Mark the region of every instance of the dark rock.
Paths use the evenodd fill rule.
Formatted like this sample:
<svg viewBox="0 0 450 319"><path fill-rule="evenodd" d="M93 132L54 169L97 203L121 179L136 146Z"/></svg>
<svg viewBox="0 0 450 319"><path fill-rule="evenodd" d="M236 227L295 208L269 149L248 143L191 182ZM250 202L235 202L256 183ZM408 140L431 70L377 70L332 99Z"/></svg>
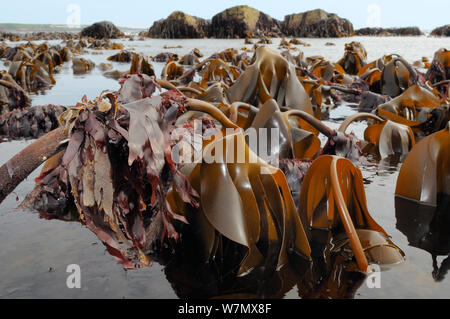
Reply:
<svg viewBox="0 0 450 319"><path fill-rule="evenodd" d="M345 37L354 35L354 31L352 23L346 19L341 18L334 14L330 14L320 9L314 10L302 13L289 15L285 16L283 24L283 33L289 36L317 38L338 37Z"/></svg>
<svg viewBox="0 0 450 319"><path fill-rule="evenodd" d="M442 36L449 37L450 35L450 25L444 25L446 26L439 27L433 30L431 33L432 36Z"/></svg>
<svg viewBox="0 0 450 319"><path fill-rule="evenodd" d="M359 36L418 36L423 35L422 31L417 27L406 27L404 28L363 28L355 31L355 34Z"/></svg>
<svg viewBox="0 0 450 319"><path fill-rule="evenodd" d="M107 21L103 21L103 22L94 23L94 24L90 26L85 28L81 31L81 35L83 36L90 37L98 39L113 39L118 38L124 34L112 23Z"/></svg>
<svg viewBox="0 0 450 319"><path fill-rule="evenodd" d="M228 9L215 15L212 19L209 35L216 38L245 38L253 35L257 37L267 35L267 36L280 35L281 33L280 22L266 14L248 6L237 6Z"/></svg>
<svg viewBox="0 0 450 319"><path fill-rule="evenodd" d="M202 38L206 37L209 25L209 21L201 18L195 17L189 15L179 11L175 11L168 18L157 21L153 25L149 30L147 34L148 37L157 38L173 39L188 38Z"/></svg>

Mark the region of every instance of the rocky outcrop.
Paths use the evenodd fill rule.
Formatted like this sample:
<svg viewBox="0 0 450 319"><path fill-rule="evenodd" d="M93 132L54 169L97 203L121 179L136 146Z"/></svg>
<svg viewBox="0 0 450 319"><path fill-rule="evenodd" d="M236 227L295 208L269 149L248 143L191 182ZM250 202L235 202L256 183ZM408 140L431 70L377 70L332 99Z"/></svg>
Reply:
<svg viewBox="0 0 450 319"><path fill-rule="evenodd" d="M433 30L431 33L432 36L442 36L449 37L450 35L450 25L444 25L446 26L439 27Z"/></svg>
<svg viewBox="0 0 450 319"><path fill-rule="evenodd" d="M113 39L118 38L124 34L112 23L108 21L103 21L101 22L95 23L92 25L83 29L81 33L82 36L91 37L98 39Z"/></svg>
<svg viewBox="0 0 450 319"><path fill-rule="evenodd" d="M422 31L417 27L406 27L404 28L363 28L355 31L355 35L362 36L419 36L423 35Z"/></svg>
<svg viewBox="0 0 450 319"><path fill-rule="evenodd" d="M157 38L173 39L188 38L202 38L208 35L209 21L201 18L191 16L179 11L175 11L165 19L160 20L155 22L149 30L147 34L148 37Z"/></svg>
<svg viewBox="0 0 450 319"><path fill-rule="evenodd" d="M345 37L354 35L354 31L352 23L346 19L341 18L335 14L331 14L321 9L306 12L284 16L285 17L282 30L287 36L319 38L334 37Z"/></svg>
<svg viewBox="0 0 450 319"><path fill-rule="evenodd" d="M245 38L248 36L280 36L281 34L280 22L266 14L248 6L236 6L219 13L212 17L209 35L216 38Z"/></svg>

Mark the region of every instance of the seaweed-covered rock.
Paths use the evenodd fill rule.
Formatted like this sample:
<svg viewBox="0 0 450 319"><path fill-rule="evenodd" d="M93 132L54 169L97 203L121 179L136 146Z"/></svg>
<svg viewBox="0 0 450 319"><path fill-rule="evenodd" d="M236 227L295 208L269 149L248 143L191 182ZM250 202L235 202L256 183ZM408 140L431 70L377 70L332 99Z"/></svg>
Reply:
<svg viewBox="0 0 450 319"><path fill-rule="evenodd" d="M160 20L155 22L148 32L147 36L154 38L176 39L179 38L202 38L207 36L207 30L210 22L202 18L194 17L179 11L175 11L165 19Z"/></svg>
<svg viewBox="0 0 450 319"><path fill-rule="evenodd" d="M21 109L16 109L0 116L0 136L5 136L12 139L29 138L37 138L53 130L59 126L58 116L65 111L65 106L45 105L41 106L28 107Z"/></svg>
<svg viewBox="0 0 450 319"><path fill-rule="evenodd" d="M245 38L249 35L255 34L257 36L265 34L281 34L280 22L266 14L248 6L236 6L219 13L212 18L210 30L210 36L217 38Z"/></svg>
<svg viewBox="0 0 450 319"><path fill-rule="evenodd" d="M101 21L103 22L98 22L88 27L84 28L81 32L81 36L92 37L98 39L113 39L118 38L124 34L111 22L107 21Z"/></svg>
<svg viewBox="0 0 450 319"><path fill-rule="evenodd" d="M309 11L302 13L289 15L285 16L283 27L283 31L287 36L304 37L314 37L318 38L335 37L345 37L354 35L354 31L352 23L346 19L341 18L335 14L332 14L320 9Z"/></svg>
<svg viewBox="0 0 450 319"><path fill-rule="evenodd" d="M417 27L405 27L403 28L363 28L355 31L355 34L361 36L418 36L423 35L422 31Z"/></svg>
<svg viewBox="0 0 450 319"><path fill-rule="evenodd" d="M450 35L450 24L449 24L441 27L439 27L433 30L431 33L432 36L444 36L449 37Z"/></svg>

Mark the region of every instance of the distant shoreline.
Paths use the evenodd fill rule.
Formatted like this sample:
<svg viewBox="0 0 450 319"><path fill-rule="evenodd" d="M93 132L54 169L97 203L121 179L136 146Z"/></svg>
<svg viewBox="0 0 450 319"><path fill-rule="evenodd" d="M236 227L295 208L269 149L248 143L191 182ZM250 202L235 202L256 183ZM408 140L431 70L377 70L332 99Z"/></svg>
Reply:
<svg viewBox="0 0 450 319"><path fill-rule="evenodd" d="M21 33L44 32L60 32L79 33L84 28L89 25L82 25L79 27L72 28L64 24L32 24L10 23L0 23L0 32L15 33ZM124 32L138 32L148 30L145 28L138 28L122 27L118 28Z"/></svg>

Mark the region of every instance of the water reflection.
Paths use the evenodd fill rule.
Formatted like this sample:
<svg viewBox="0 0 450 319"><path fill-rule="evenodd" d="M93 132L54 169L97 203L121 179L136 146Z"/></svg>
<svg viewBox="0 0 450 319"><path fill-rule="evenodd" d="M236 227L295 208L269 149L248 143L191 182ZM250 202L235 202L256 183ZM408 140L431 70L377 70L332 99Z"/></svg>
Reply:
<svg viewBox="0 0 450 319"><path fill-rule="evenodd" d="M178 252L168 259L158 261L165 266L164 273L178 297L185 299L200 299L211 298L220 299L225 298L244 299L278 299L285 298L288 293L295 292L296 297L306 299L333 299L354 298L356 292L365 281L366 275L358 271L356 264L348 253L334 245L327 232L323 232L312 241L313 257L312 263L299 256L290 255L290 264L277 270L273 267L259 267L242 276L236 276L232 264L233 254L227 255L225 260L220 258L211 263L201 264L197 262L195 247L185 245L179 248ZM229 251L237 247L231 242L224 242L224 249ZM236 255L240 255L236 250Z"/></svg>
<svg viewBox="0 0 450 319"><path fill-rule="evenodd" d="M295 293L295 297L306 299L345 299L354 298L357 291L365 281L367 275L359 271L348 243L345 233L333 236L331 232L323 230L313 230L311 243L312 255L312 261L308 261L301 256L291 253L288 258L290 263L276 270L276 263L272 263L269 257L265 265L254 269L241 276L236 275L243 257L246 253L246 248L222 237L221 244L221 251L211 263L204 263L194 237L189 231L183 232L183 240L173 249L156 241L150 256L153 261L163 266L166 278L179 298L188 299L230 298L235 299L282 299ZM68 222L76 222L80 219L74 208L63 213L40 213L40 218L49 220L56 219Z"/></svg>
<svg viewBox="0 0 450 319"><path fill-rule="evenodd" d="M396 227L400 231L406 236L411 246L424 250L430 253L432 258L433 268L432 275L435 281L443 281L450 268L450 195L441 195L438 202L438 206L434 207L420 204L409 200L397 197L395 201L397 222ZM447 256L439 267L437 256Z"/></svg>

